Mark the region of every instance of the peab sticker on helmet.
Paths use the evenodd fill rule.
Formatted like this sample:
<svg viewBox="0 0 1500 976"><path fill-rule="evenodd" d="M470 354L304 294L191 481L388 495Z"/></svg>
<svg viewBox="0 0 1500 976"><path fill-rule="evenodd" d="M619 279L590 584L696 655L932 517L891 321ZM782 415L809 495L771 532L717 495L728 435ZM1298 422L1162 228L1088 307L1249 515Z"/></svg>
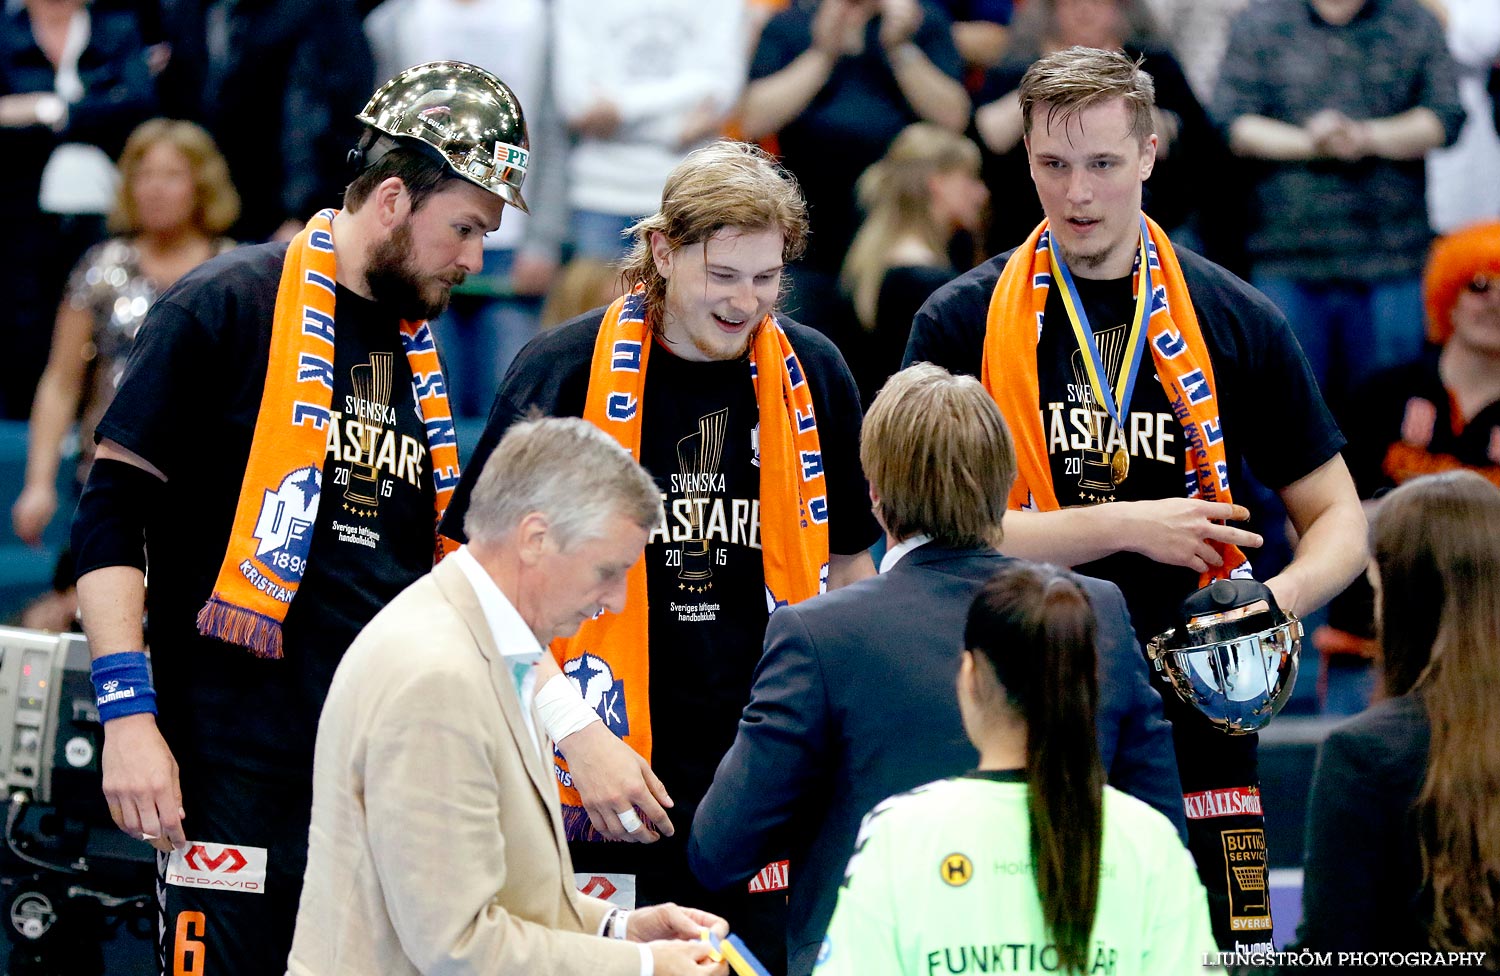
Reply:
<svg viewBox="0 0 1500 976"><path fill-rule="evenodd" d="M528 167L529 157L528 149L502 142L496 142L494 152L497 167L511 167L519 170L524 174Z"/></svg>

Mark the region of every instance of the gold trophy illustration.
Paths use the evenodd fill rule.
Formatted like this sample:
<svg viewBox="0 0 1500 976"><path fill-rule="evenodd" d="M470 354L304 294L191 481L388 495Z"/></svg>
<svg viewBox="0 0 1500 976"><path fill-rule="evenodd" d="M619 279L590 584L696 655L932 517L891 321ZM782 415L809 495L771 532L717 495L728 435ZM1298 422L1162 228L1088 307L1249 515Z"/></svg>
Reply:
<svg viewBox="0 0 1500 976"><path fill-rule="evenodd" d="M369 416L361 416L360 456L352 465L344 496L348 501L365 506L378 506L380 492L378 473L374 463L377 440L385 427ZM393 352L371 353L370 363L355 366L350 370L356 402L385 405L389 400L393 378Z"/></svg>
<svg viewBox="0 0 1500 976"><path fill-rule="evenodd" d="M1095 420L1090 424L1093 444L1082 452L1078 488L1097 492L1111 492L1127 478L1129 467L1129 454L1122 445L1111 454L1106 452L1103 419L1092 413ZM1122 326L1095 333L1094 337L1103 368L1102 383L1109 383L1111 378L1119 375L1127 344L1127 326ZM1081 389L1092 391L1082 349L1074 350L1071 361L1075 379ZM1093 397L1090 391L1090 407L1100 406L1091 402ZM1123 404L1121 409L1128 408L1128 404Z"/></svg>
<svg viewBox="0 0 1500 976"><path fill-rule="evenodd" d="M697 502L710 496L711 476L719 471L727 430L728 408L699 418L698 431L679 440L677 447L679 466L685 485L684 497L692 502L691 538L682 543L682 555L678 578L685 580L702 580L712 577L712 546L703 536L702 514L704 507Z"/></svg>

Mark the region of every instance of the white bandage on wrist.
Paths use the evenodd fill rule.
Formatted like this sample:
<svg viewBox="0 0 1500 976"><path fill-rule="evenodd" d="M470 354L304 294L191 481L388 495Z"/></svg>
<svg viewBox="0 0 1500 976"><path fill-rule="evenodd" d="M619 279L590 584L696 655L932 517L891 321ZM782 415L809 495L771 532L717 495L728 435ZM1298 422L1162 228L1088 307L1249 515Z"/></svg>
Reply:
<svg viewBox="0 0 1500 976"><path fill-rule="evenodd" d="M625 909L618 909L609 920L608 937L619 940L625 940L627 937L629 910Z"/></svg>
<svg viewBox="0 0 1500 976"><path fill-rule="evenodd" d="M535 692L535 705L548 737L555 743L560 743L563 739L596 721L600 721L598 714L585 703L575 684L563 674L556 674Z"/></svg>

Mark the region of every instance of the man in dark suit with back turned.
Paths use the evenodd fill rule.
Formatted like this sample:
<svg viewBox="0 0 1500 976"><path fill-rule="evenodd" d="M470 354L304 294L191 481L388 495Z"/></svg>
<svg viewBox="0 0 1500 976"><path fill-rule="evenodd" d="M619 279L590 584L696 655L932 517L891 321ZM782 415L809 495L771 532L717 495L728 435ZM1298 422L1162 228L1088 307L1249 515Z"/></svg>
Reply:
<svg viewBox="0 0 1500 976"><path fill-rule="evenodd" d="M963 730L954 693L965 614L981 585L1012 560L995 551L1016 462L1012 442L998 408L977 380L921 363L894 376L877 396L865 420L860 449L874 508L889 540L880 575L772 614L751 697L736 737L693 821L688 858L697 877L711 888L743 883L771 860L790 860L767 885L789 883L788 971L795 976L811 972L862 817L885 797L973 768L977 757ZM1170 736L1119 590L1105 581L1079 578L1098 615L1100 699L1098 737L1110 783L1161 810L1186 836L1180 787Z"/></svg>

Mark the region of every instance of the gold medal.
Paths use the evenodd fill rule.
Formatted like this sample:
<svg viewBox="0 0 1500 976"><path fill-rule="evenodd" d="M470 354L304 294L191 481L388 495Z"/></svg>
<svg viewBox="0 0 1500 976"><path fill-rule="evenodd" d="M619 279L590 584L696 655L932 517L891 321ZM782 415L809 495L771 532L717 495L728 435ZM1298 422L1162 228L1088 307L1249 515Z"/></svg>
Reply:
<svg viewBox="0 0 1500 976"><path fill-rule="evenodd" d="M1124 447L1120 447L1114 452L1111 462L1111 474L1114 484L1118 486L1126 479L1129 471L1129 457Z"/></svg>

